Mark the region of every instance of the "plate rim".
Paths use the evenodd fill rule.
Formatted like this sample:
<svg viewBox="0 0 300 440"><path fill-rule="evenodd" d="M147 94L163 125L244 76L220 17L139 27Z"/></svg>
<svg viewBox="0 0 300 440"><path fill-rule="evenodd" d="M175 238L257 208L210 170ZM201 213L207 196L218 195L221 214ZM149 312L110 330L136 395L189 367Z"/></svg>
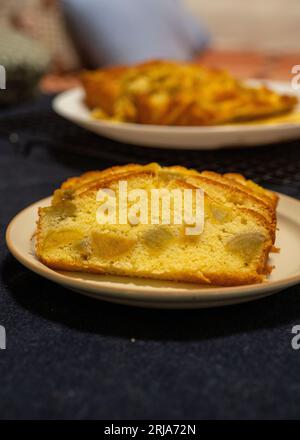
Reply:
<svg viewBox="0 0 300 440"><path fill-rule="evenodd" d="M89 115L89 117L72 115L72 116L61 107L61 102L74 96L77 101L83 96L84 90L82 86L77 86L56 95L52 102L52 107L55 112L61 116L70 119L79 123L84 123L94 124L99 127L110 129L114 129L126 131L137 131L146 133L160 133L164 134L175 133L182 133L183 135L192 134L214 134L248 132L252 132L287 129L299 129L300 122L287 122L264 124L247 123L231 124L212 126L165 126L150 124L142 124L123 122L117 122L94 119ZM246 80L264 84L269 84L271 88L275 86L290 86L289 81L276 81L260 79L250 79ZM300 93L292 89L290 94L298 97L300 106ZM81 104L85 107L87 111L91 111L82 102Z"/></svg>
<svg viewBox="0 0 300 440"><path fill-rule="evenodd" d="M238 298L241 294L245 298L259 297L265 294L285 289L300 282L300 269L298 274L294 275L275 281L267 281L260 284L256 284L228 287L197 287L197 284L191 283L194 289L189 289L186 287L176 287L176 283L170 281L171 286L167 286L168 282L165 281L166 286L157 287L140 285L131 285L134 281L134 277L116 277L124 280L124 284L120 283L112 282L112 286L102 285L99 281L79 279L68 276L68 272L60 272L49 268L38 260L36 256L33 257L37 264L33 264L30 259L26 258L26 254L16 246L12 235L13 229L20 218L30 211L51 200L52 196L49 196L31 204L20 211L12 218L7 227L5 237L8 248L13 255L19 262L30 270L45 278L71 289L83 290L95 294L104 294L109 301L109 297L127 300L136 300L152 302L161 302L178 303L211 301L213 303L224 301L231 299ZM278 192L279 197L283 200L300 205L300 200ZM145 281L145 283L156 280L152 280L139 278L139 282ZM98 275L104 278L108 275ZM170 288L171 291L162 291ZM89 276L85 272L84 276ZM175 293L171 290L175 288Z"/></svg>

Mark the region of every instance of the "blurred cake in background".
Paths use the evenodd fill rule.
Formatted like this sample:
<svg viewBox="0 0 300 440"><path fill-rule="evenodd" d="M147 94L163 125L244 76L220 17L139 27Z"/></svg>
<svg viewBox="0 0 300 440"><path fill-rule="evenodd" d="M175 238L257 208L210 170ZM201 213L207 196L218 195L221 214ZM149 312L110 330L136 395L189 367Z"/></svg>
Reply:
<svg viewBox="0 0 300 440"><path fill-rule="evenodd" d="M83 72L81 78L85 93L85 102L92 111L92 115L97 119L101 119L142 124L190 126L215 125L255 120L287 113L293 110L298 101L294 95L280 94L272 90L262 83L256 86L251 86L245 82L239 80L225 70L208 68L204 67L197 63L181 63L165 60L154 60L150 62L128 66L115 67Z"/></svg>

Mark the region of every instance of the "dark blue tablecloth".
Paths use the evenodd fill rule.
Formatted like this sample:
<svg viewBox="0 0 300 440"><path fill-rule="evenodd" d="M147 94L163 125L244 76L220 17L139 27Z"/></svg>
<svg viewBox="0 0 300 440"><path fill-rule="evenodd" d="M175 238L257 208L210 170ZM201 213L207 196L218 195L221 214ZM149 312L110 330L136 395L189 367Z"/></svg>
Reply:
<svg viewBox="0 0 300 440"><path fill-rule="evenodd" d="M0 418L111 418L181 418L185 419L246 418L300 418L300 352L291 348L291 327L300 323L300 287L296 286L273 296L252 303L215 309L184 311L145 310L99 302L67 290L34 274L19 264L9 253L4 242L4 233L9 220L25 206L52 193L62 180L87 170L135 161L143 163L155 160L165 164L181 164L220 171L240 171L271 188L300 198L300 142L251 149L204 152L187 152L147 149L120 144L92 135L54 115L50 109L50 98L44 97L35 102L0 111L1 240L0 325L5 326L7 334L7 350L0 350Z"/></svg>

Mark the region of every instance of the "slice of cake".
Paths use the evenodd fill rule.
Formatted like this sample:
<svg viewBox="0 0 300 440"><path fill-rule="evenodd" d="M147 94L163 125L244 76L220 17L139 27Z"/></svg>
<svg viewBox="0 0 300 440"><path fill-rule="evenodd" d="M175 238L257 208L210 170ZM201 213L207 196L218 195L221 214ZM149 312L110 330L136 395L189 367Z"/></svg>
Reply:
<svg viewBox="0 0 300 440"><path fill-rule="evenodd" d="M180 281L229 286L262 282L270 270L267 261L275 239L277 196L239 175L222 175L207 171L201 173L178 166L172 167L161 167L157 164L141 165L131 164L100 171L92 171L66 181L54 193L51 206L39 209L36 239L36 253L43 263L54 269L89 272ZM184 197L191 194L190 202L186 204ZM157 203L155 209L152 203L155 199Z"/></svg>
<svg viewBox="0 0 300 440"><path fill-rule="evenodd" d="M226 71L204 67L196 63L186 63L163 60L154 60L145 63L129 66L112 67L90 71L86 71L81 74L81 80L85 95L85 101L96 119L105 119L123 122L143 124L178 126L208 126L256 120L290 112L294 109L298 101L295 96L280 94L262 84L257 86L251 86L246 82L236 79Z"/></svg>

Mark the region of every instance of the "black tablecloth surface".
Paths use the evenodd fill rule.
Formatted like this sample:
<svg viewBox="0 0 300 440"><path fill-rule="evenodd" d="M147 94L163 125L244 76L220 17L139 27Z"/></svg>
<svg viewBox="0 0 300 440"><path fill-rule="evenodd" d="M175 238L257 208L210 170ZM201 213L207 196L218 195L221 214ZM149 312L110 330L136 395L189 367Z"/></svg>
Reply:
<svg viewBox="0 0 300 440"><path fill-rule="evenodd" d="M213 309L182 311L139 309L97 301L77 294L44 279L26 269L11 256L4 243L5 228L12 217L22 208L50 194L66 178L88 170L131 162L147 163L154 160L164 164L178 164L221 171L240 171L268 187L300 198L300 141L250 149L234 149L206 152L145 149L114 142L89 133L56 116L51 110L51 98L42 96L34 102L0 110L1 241L0 324L6 327L8 348L0 351L0 418L124 419L129 418L209 419L222 418L300 418L300 352L291 348L292 326L300 323L300 287L296 286L270 297L246 304Z"/></svg>

